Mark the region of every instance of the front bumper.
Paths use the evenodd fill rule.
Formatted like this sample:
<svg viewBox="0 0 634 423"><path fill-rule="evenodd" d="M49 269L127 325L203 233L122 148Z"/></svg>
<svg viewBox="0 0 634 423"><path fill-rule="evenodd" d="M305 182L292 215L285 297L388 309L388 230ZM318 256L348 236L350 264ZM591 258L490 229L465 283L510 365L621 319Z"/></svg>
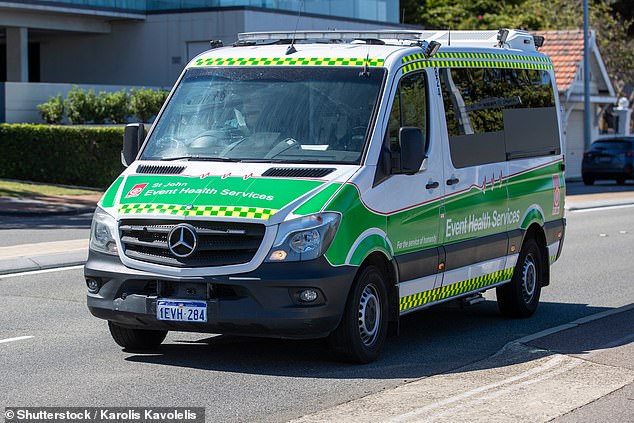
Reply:
<svg viewBox="0 0 634 423"><path fill-rule="evenodd" d="M94 316L134 328L230 334L302 339L324 337L334 330L340 321L357 267L347 266L333 267L322 257L312 261L288 263L265 263L253 272L230 275L180 278L128 268L116 257L90 251L84 272L86 278L95 279L102 285L97 294L88 293L87 300L88 308ZM208 323L159 321L156 317L156 298L203 300L207 303ZM315 288L320 294L316 302L305 304L298 300L297 292L303 288Z"/></svg>

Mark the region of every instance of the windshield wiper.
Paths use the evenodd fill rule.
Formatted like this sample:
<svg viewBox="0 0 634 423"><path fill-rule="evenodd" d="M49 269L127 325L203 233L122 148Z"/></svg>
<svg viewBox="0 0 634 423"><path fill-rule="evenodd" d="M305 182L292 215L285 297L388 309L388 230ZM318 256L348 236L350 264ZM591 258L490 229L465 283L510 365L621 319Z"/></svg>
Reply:
<svg viewBox="0 0 634 423"><path fill-rule="evenodd" d="M197 161L205 161L228 162L238 162L239 160L226 157L219 157L197 156L177 156L179 157L174 157L162 158L161 161L174 161L178 160Z"/></svg>

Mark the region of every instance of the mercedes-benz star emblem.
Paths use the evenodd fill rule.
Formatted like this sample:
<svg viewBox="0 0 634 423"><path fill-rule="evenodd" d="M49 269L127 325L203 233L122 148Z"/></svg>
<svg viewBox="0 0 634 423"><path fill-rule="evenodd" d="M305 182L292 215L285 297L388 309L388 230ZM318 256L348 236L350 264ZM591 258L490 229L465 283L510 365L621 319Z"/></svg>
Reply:
<svg viewBox="0 0 634 423"><path fill-rule="evenodd" d="M184 258L190 256L195 251L197 244L197 236L195 228L188 224L179 224L170 231L168 235L168 246L170 251L176 256L180 258Z"/></svg>

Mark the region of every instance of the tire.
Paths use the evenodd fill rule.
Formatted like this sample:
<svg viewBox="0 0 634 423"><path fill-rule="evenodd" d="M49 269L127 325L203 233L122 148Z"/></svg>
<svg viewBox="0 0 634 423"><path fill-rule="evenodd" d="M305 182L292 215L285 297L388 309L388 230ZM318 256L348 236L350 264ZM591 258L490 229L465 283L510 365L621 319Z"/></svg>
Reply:
<svg viewBox="0 0 634 423"><path fill-rule="evenodd" d="M368 363L376 360L380 355L386 340L388 329L388 296L384 274L374 264L363 268L357 276L347 300L342 319L338 327L330 334L329 343L331 347L340 358L346 361L357 363Z"/></svg>
<svg viewBox="0 0 634 423"><path fill-rule="evenodd" d="M513 275L511 282L503 285L496 289L496 293L498 305L500 312L507 317L520 318L524 318L533 315L537 308L543 282L544 264L541 251L536 241L532 237L523 244Z"/></svg>
<svg viewBox="0 0 634 423"><path fill-rule="evenodd" d="M595 181L595 179L591 177L583 175L585 176L582 177L584 185L593 185Z"/></svg>
<svg viewBox="0 0 634 423"><path fill-rule="evenodd" d="M134 350L148 350L158 347L163 341L167 335L167 331L161 330L156 330L134 329L123 327L108 320L109 329L112 337L117 344L124 348Z"/></svg>
<svg viewBox="0 0 634 423"><path fill-rule="evenodd" d="M624 178L617 178L616 181L617 185L624 185L626 181L626 179Z"/></svg>

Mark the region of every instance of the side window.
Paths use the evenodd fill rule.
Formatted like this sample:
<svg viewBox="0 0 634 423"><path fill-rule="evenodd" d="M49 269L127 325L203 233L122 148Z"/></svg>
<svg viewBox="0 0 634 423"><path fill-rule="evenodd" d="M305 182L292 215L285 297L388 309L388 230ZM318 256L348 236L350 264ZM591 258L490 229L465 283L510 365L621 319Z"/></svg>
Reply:
<svg viewBox="0 0 634 423"><path fill-rule="evenodd" d="M536 70L493 68L442 68L440 72L452 161L457 168L520 158L552 154L559 150L558 124L554 104L554 95L548 72Z"/></svg>
<svg viewBox="0 0 634 423"><path fill-rule="evenodd" d="M398 142L398 137L399 129L401 126L401 119L400 88L400 84L397 89L392 108L390 114L389 118L387 135L389 139L389 147L391 151L399 151Z"/></svg>
<svg viewBox="0 0 634 423"><path fill-rule="evenodd" d="M376 185L388 178L393 169L400 169L400 150L398 137L400 128L407 126L420 128L424 136L425 150L428 145L427 117L428 113L427 104L426 80L424 72L418 72L402 77L398 84L388 120L388 127L385 134L383 149L377 168L374 183Z"/></svg>
<svg viewBox="0 0 634 423"><path fill-rule="evenodd" d="M417 127L421 129L426 139L427 137L427 107L426 92L425 73L419 72L414 74L403 77L399 83L393 104L390 114L387 135L389 139L390 147L392 151L398 151L398 135L400 127Z"/></svg>

